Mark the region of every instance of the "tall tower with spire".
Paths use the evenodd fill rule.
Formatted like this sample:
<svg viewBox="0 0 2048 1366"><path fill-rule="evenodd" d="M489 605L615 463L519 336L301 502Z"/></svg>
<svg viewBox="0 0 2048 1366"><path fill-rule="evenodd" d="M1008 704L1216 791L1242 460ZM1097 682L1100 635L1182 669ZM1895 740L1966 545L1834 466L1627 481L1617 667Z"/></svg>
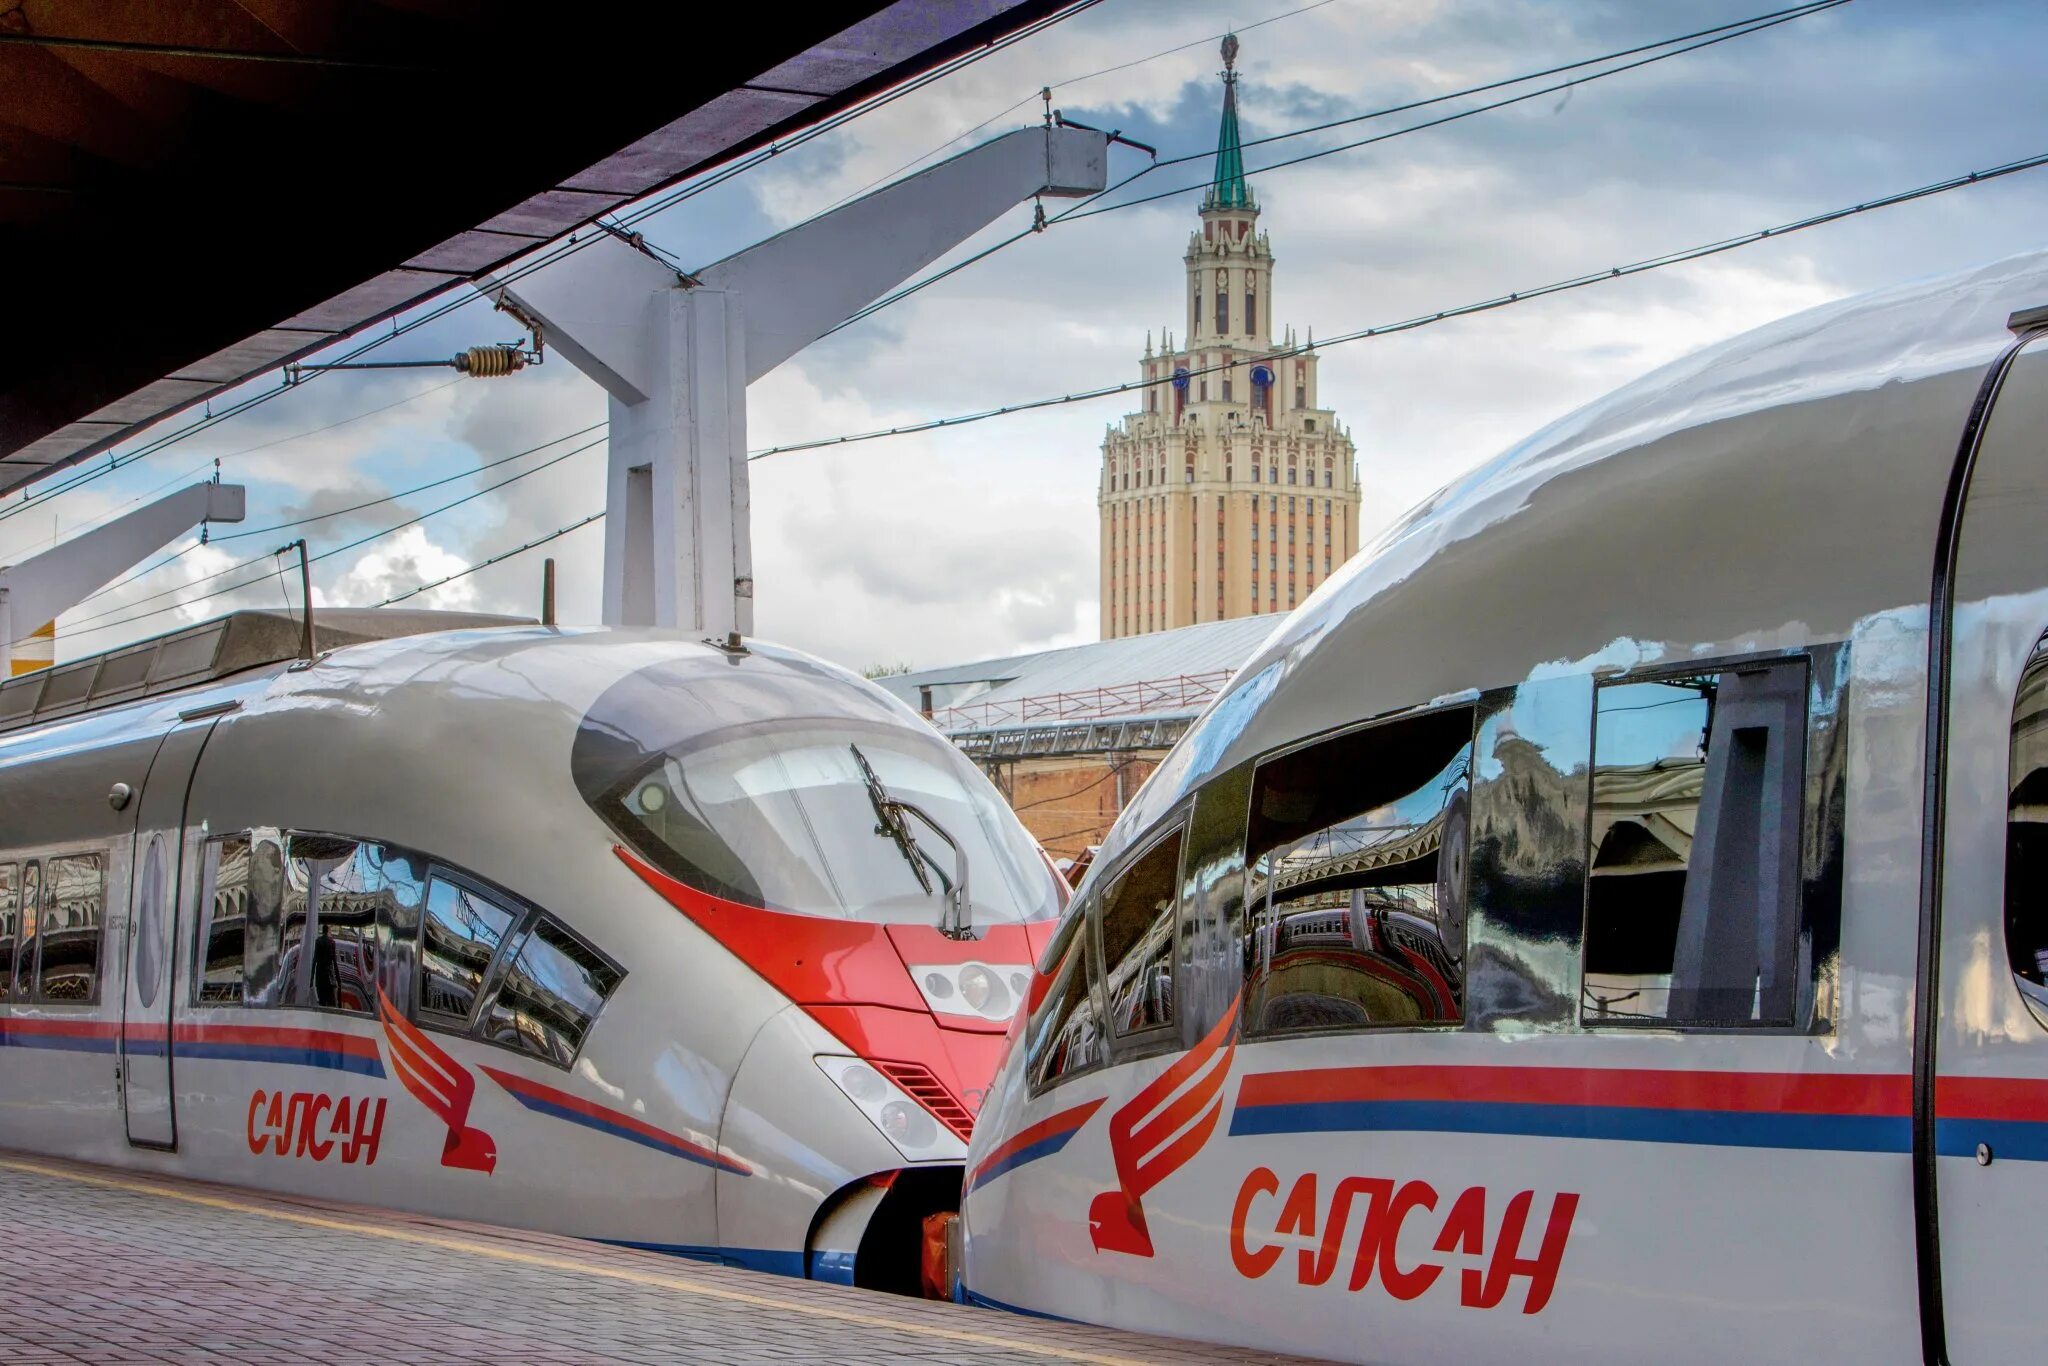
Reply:
<svg viewBox="0 0 2048 1366"><path fill-rule="evenodd" d="M1223 104L1213 175L1185 254L1185 308L1181 345L1164 329L1156 349L1148 332L1141 364L1143 407L1106 431L1098 498L1101 526L1101 632L1106 639L1292 608L1356 551L1360 500L1353 442L1332 411L1319 406L1316 353L1287 330L1273 340L1273 255L1245 169L1238 115L1235 35L1223 39Z"/></svg>

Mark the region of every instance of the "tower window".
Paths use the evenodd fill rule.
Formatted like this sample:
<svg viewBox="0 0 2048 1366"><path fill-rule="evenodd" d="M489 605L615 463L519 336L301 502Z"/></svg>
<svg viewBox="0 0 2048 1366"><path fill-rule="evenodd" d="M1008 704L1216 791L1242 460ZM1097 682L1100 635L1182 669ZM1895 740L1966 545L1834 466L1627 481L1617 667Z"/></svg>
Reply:
<svg viewBox="0 0 2048 1366"><path fill-rule="evenodd" d="M1219 287L1216 296L1216 329L1219 334L1227 333L1229 329L1228 294L1225 289ZM1223 277L1219 271L1219 283Z"/></svg>
<svg viewBox="0 0 2048 1366"><path fill-rule="evenodd" d="M1316 421L1312 418L1304 419L1304 432L1313 433L1316 431Z"/></svg>
<svg viewBox="0 0 2048 1366"><path fill-rule="evenodd" d="M1231 379L1226 376L1222 381L1222 399L1227 402L1232 401L1233 397L1233 384Z"/></svg>
<svg viewBox="0 0 2048 1366"><path fill-rule="evenodd" d="M1257 334L1257 326L1256 297L1248 283L1245 301L1245 330L1249 333Z"/></svg>
<svg viewBox="0 0 2048 1366"><path fill-rule="evenodd" d="M1305 385L1298 383L1295 388L1294 406L1298 409L1307 407Z"/></svg>

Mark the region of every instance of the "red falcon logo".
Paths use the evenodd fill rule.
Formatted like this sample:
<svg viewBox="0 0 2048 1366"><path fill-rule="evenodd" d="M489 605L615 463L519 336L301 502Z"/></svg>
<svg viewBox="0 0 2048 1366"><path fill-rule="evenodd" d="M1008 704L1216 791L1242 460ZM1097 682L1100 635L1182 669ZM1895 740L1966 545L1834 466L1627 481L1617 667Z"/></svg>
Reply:
<svg viewBox="0 0 2048 1366"><path fill-rule="evenodd" d="M496 1157L494 1140L489 1134L466 1123L475 1091L474 1077L404 1016L379 986L379 1015L384 1028L386 1048L394 1070L404 1087L448 1127L441 1165L492 1173Z"/></svg>
<svg viewBox="0 0 2048 1366"><path fill-rule="evenodd" d="M1088 1214L1094 1248L1150 1258L1154 1252L1142 1205L1143 1196L1193 1157L1212 1134L1221 1116L1223 1089L1234 1053L1239 1012L1235 1000L1211 1032L1112 1115L1109 1124L1109 1140L1120 1188L1097 1195Z"/></svg>

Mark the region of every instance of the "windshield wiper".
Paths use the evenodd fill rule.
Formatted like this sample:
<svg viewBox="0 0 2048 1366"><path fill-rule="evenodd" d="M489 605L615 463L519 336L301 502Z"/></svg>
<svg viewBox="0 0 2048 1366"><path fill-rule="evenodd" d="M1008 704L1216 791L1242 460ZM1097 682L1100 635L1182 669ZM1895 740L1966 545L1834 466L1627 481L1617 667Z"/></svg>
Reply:
<svg viewBox="0 0 2048 1366"><path fill-rule="evenodd" d="M970 940L977 936L969 921L969 869L965 851L944 827L925 811L890 794L857 744L849 744L878 820L874 834L891 839L908 863L921 888L929 896L933 891L931 876L938 877L945 901L937 929L949 939ZM949 876L911 831L905 817L915 817L947 844L954 854L954 876Z"/></svg>

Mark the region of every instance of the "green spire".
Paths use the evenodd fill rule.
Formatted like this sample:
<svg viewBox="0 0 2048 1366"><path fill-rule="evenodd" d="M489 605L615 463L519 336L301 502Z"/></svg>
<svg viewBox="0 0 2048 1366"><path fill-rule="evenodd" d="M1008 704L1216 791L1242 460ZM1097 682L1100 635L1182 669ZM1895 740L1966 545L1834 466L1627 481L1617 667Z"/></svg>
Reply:
<svg viewBox="0 0 2048 1366"><path fill-rule="evenodd" d="M1224 99L1214 177L1204 199L1203 210L1238 209L1256 210L1257 206L1245 177L1235 93L1237 78L1233 65L1238 51L1238 41L1233 33L1225 37L1221 46L1225 69L1223 73Z"/></svg>

